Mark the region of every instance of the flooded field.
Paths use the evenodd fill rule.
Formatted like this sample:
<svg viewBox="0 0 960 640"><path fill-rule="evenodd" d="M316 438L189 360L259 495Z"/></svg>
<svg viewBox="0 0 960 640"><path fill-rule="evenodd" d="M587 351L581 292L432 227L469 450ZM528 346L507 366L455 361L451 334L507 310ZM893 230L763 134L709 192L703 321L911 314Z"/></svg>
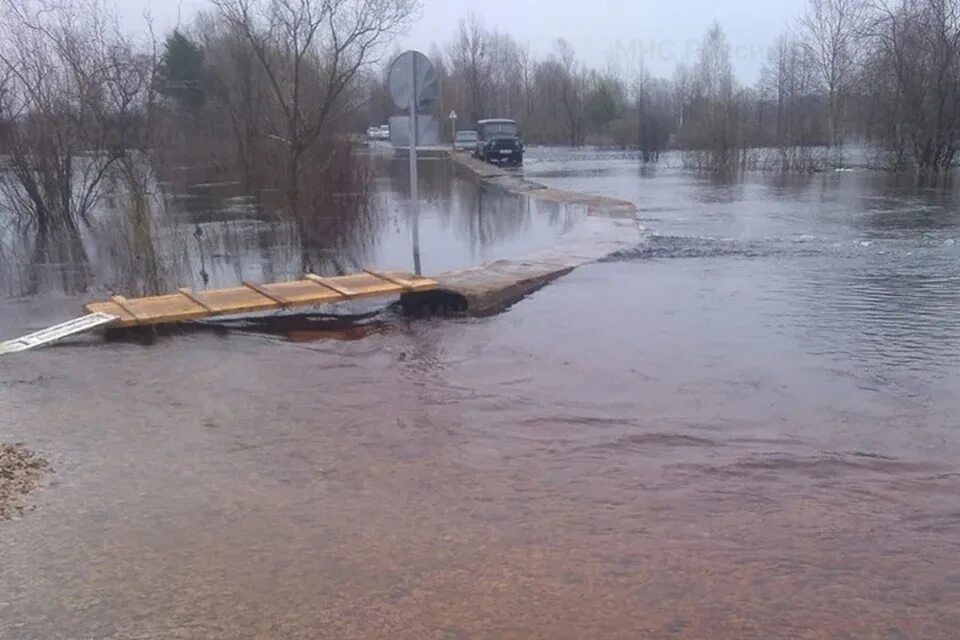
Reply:
<svg viewBox="0 0 960 640"><path fill-rule="evenodd" d="M787 178L756 173L734 183L715 182L672 165L648 168L626 154L533 149L524 173L550 186L634 201L644 230L634 247L565 277L502 314L484 319L407 320L384 313L349 330L293 335L193 330L145 344L86 339L0 361L0 442L20 442L47 458L53 470L47 487L27 497L34 508L20 519L0 522L0 638L426 638L953 639L960 624L960 433L960 211L950 190L913 190L866 170ZM488 192L437 162L423 232L425 273L536 251L580 230L583 212ZM337 260L408 268L402 169L380 168L377 223ZM79 297L57 293L0 299L0 332L5 336L54 322L77 310ZM225 258L204 257L212 284L235 277L296 271L263 241Z"/></svg>

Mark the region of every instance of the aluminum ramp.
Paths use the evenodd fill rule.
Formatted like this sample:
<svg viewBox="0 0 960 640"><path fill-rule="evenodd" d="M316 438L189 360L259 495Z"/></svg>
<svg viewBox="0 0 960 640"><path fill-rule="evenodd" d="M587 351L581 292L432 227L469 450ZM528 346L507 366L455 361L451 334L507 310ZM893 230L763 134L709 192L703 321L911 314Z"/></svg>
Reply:
<svg viewBox="0 0 960 640"><path fill-rule="evenodd" d="M15 353L24 351L55 342L74 335L119 322L120 318L104 313L92 313L22 337L0 343L0 355Z"/></svg>

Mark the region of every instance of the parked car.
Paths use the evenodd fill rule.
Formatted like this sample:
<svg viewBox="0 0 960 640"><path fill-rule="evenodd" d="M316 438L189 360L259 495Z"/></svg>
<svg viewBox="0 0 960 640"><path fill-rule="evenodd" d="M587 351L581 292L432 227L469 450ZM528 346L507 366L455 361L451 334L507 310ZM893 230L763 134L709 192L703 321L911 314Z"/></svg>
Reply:
<svg viewBox="0 0 960 640"><path fill-rule="evenodd" d="M523 146L519 129L515 121L510 119L486 119L477 122L477 145L474 152L475 157L489 163L519 166L523 164Z"/></svg>
<svg viewBox="0 0 960 640"><path fill-rule="evenodd" d="M370 126L366 131L367 138L370 140L375 140L379 138L379 127L375 126Z"/></svg>
<svg viewBox="0 0 960 640"><path fill-rule="evenodd" d="M380 125L378 139L383 140L390 140L391 136L390 135L390 128L389 124Z"/></svg>
<svg viewBox="0 0 960 640"><path fill-rule="evenodd" d="M478 135L476 130L460 130L456 132L453 144L453 148L456 150L473 152L477 148Z"/></svg>

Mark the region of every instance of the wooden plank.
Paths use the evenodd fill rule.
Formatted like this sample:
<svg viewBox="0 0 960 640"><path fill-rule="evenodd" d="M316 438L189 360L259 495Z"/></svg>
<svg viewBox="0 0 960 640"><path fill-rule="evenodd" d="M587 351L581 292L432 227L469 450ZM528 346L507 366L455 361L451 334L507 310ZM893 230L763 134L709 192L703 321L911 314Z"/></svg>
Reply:
<svg viewBox="0 0 960 640"><path fill-rule="evenodd" d="M126 309L136 316L136 323L145 325L181 321L205 317L209 315L209 311L186 297L178 293L132 299L124 299Z"/></svg>
<svg viewBox="0 0 960 640"><path fill-rule="evenodd" d="M113 295L110 300L122 309L138 323L143 319L126 303L128 302L126 298L118 295Z"/></svg>
<svg viewBox="0 0 960 640"><path fill-rule="evenodd" d="M301 280L277 283L269 285L270 292L287 300L292 306L299 305L313 305L339 302L344 300L343 295L310 280Z"/></svg>
<svg viewBox="0 0 960 640"><path fill-rule="evenodd" d="M381 272L377 271L324 278L313 274L307 274L304 279L263 285L247 282L238 287L197 292L187 288L165 295L128 299L122 296L114 296L108 301L88 303L84 308L90 313L103 313L118 317L118 326L126 327L174 322L208 317L263 312L290 307L335 303L350 299L396 295L408 291L420 291L436 288L437 282L402 271Z"/></svg>
<svg viewBox="0 0 960 640"><path fill-rule="evenodd" d="M438 285L437 281L427 278L404 272L394 271L389 271L385 272L380 272L382 275L402 281L410 283L411 286L410 291L421 291L435 289Z"/></svg>
<svg viewBox="0 0 960 640"><path fill-rule="evenodd" d="M84 306L84 310L90 314L101 313L114 316L120 318L120 326L130 326L136 324L136 319L114 302L105 302L89 303Z"/></svg>
<svg viewBox="0 0 960 640"><path fill-rule="evenodd" d="M356 297L369 297L399 294L404 290L392 283L365 273L346 275L328 279L328 282L332 282L335 286L352 291Z"/></svg>
<svg viewBox="0 0 960 640"><path fill-rule="evenodd" d="M238 287L229 289L209 290L203 292L203 301L214 310L214 315L230 315L271 310L280 308L280 305L273 300L265 297L246 287Z"/></svg>
<svg viewBox="0 0 960 640"><path fill-rule="evenodd" d="M369 269L364 269L364 272L382 280L395 284L409 291L414 289L415 285L411 281L402 279L396 278L388 274Z"/></svg>
<svg viewBox="0 0 960 640"><path fill-rule="evenodd" d="M200 299L188 288L179 288L179 293L187 298L191 301L198 305L208 312L214 313L214 310L206 304Z"/></svg>
<svg viewBox="0 0 960 640"><path fill-rule="evenodd" d="M290 305L290 302L281 296L275 295L259 284L243 280L242 285L258 293L263 296L272 300L282 307L286 307Z"/></svg>
<svg viewBox="0 0 960 640"><path fill-rule="evenodd" d="M330 279L321 277L311 273L307 273L304 277L309 280L329 289L345 297L349 298L358 296L358 292L346 287L339 286Z"/></svg>

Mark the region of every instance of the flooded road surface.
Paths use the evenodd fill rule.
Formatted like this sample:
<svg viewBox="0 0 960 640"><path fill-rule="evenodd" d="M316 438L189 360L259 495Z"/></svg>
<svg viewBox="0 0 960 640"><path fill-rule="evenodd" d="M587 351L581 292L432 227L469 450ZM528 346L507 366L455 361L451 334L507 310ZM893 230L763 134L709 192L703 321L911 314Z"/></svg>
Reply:
<svg viewBox="0 0 960 640"><path fill-rule="evenodd" d="M294 342L262 334L199 332L161 338L151 345L83 341L5 359L0 364L0 440L21 442L51 460L55 484L28 497L36 508L19 520L0 522L0 638L441 638L952 639L960 623L960 441L957 416L960 374L960 220L951 194L899 189L870 174L849 173L790 180L755 175L737 184L717 184L677 169L648 170L618 154L552 157L533 149L526 175L553 186L630 199L640 208L646 235L636 248L573 273L498 316L477 320L408 321L386 315L356 339ZM0 319L5 334L24 317L56 316L69 297L3 301Z"/></svg>

